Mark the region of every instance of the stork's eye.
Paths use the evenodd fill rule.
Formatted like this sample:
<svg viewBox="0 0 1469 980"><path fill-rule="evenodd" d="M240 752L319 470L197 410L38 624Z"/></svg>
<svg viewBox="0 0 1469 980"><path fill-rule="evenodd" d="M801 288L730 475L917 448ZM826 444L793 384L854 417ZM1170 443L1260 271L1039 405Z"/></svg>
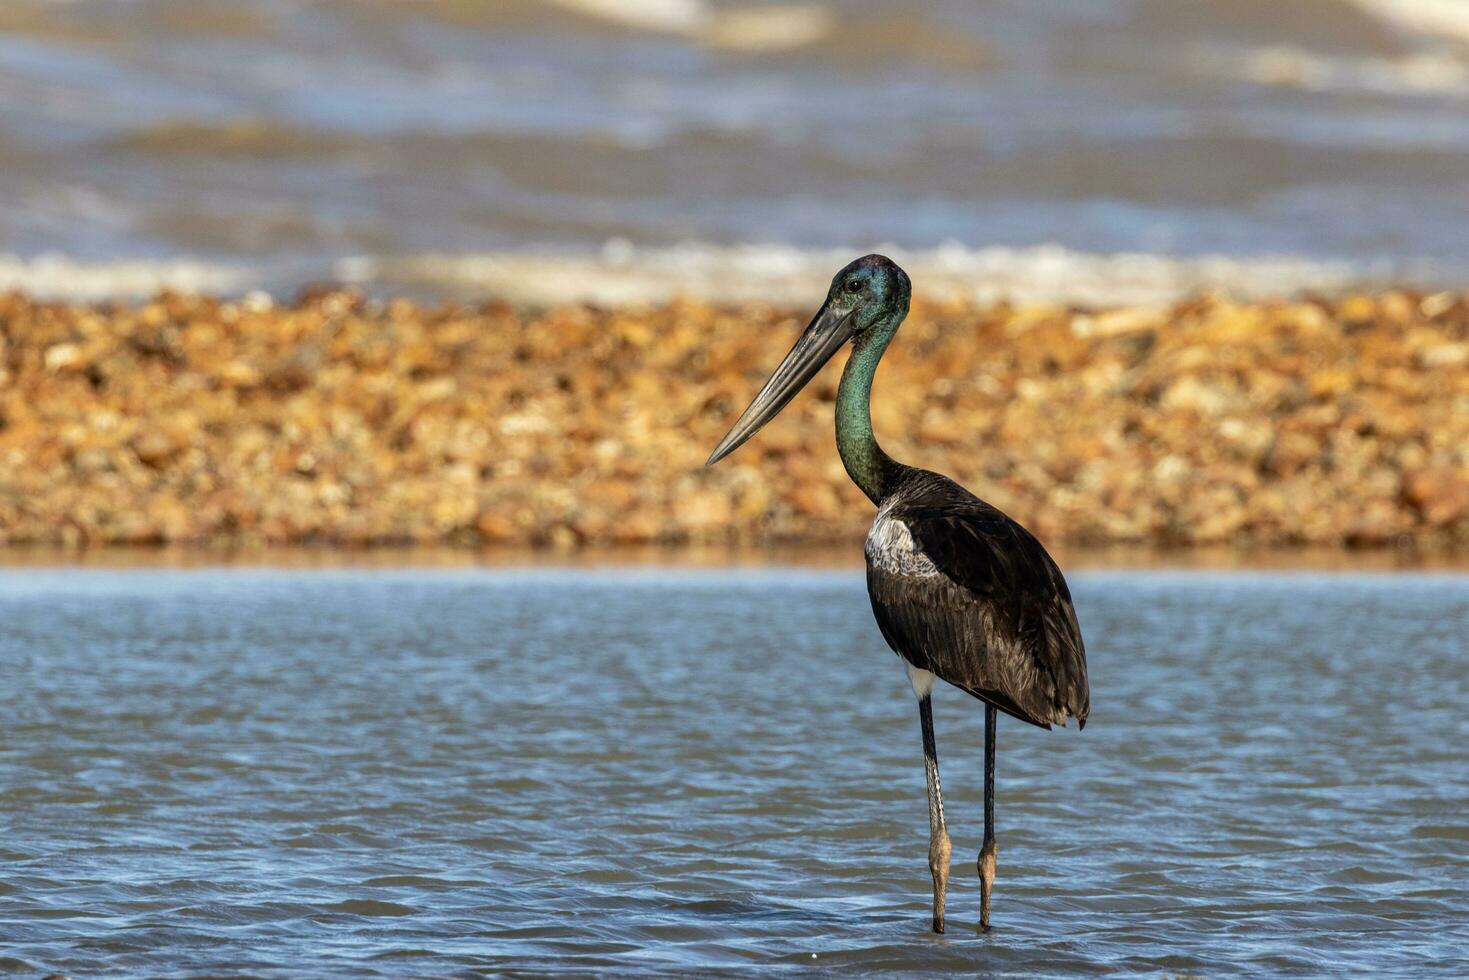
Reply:
<svg viewBox="0 0 1469 980"><path fill-rule="evenodd" d="M854 280L856 279L847 281L844 287L847 293L852 294L860 292L862 288L862 284L860 280Z"/></svg>

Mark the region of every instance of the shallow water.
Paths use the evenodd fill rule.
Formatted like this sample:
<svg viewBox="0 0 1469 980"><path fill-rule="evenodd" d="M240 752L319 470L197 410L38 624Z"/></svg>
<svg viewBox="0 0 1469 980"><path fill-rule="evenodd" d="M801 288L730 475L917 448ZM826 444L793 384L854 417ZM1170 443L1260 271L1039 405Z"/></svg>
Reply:
<svg viewBox="0 0 1469 980"><path fill-rule="evenodd" d="M136 571L16 569L0 572L0 969L78 974L440 975L511 969L612 972L774 966L841 972L973 968L1008 974L1342 974L1457 976L1469 970L1469 788L1461 750L1469 731L1469 577L1454 574L1078 573L1073 584L1092 659L1093 715L1085 733L1001 724L998 769L999 870L993 933L979 938L972 862L982 829L980 705L948 688L936 694L936 727L956 859L947 937L927 935L926 815L917 716L904 676L872 625L860 574L844 571Z"/></svg>
<svg viewBox="0 0 1469 980"><path fill-rule="evenodd" d="M278 285L335 277L483 295L487 270L434 257L547 248L581 253L618 240L645 247L683 243L786 243L807 248L1059 246L1085 253L1309 257L1402 276L1429 259L1431 272L1462 283L1469 209L1469 15L1449 0L1235 0L1210 4L1172 0L802 0L496 0L317 0L135 0L113 4L7 0L0 17L0 255L185 261L183 268L0 265L0 280L68 293L148 290L158 275L194 288ZM1002 253L970 274L1000 281L1024 266L1059 290L1086 270L1055 254ZM716 289L729 272L716 268L681 289Z"/></svg>

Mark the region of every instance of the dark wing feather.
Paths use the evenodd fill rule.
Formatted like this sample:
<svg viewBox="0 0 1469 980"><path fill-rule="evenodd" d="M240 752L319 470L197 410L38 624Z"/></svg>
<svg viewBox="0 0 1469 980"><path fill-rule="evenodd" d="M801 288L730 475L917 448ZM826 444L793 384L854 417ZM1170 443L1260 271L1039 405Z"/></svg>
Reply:
<svg viewBox="0 0 1469 980"><path fill-rule="evenodd" d="M1023 720L1045 727L1074 716L1084 725L1089 709L1089 691L1083 642L1064 577L1039 542L1019 524L945 478L924 474L929 480L885 506L879 520L899 520L908 532L914 556L899 563L868 551L868 585L875 615L888 645L910 662Z"/></svg>

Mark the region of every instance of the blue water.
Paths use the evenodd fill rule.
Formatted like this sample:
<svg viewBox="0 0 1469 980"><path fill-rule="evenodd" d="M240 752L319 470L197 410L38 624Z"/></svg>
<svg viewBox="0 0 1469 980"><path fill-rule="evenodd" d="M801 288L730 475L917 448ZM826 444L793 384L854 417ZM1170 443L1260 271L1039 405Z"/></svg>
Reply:
<svg viewBox="0 0 1469 980"><path fill-rule="evenodd" d="M1469 778L1461 751L1469 732L1469 576L1446 574L1084 573L1072 576L1091 666L1093 714L1086 730L1043 732L1002 719L997 773L999 860L992 933L979 937L973 861L981 835L981 706L951 688L935 693L936 728L955 858L946 937L929 935L926 809L917 713L903 673L873 626L860 573L799 571L121 571L29 569L0 573L0 968L27 974L338 976L471 975L509 970L613 973L767 967L847 974L973 969L999 974L1463 976L1469 968Z"/></svg>
<svg viewBox="0 0 1469 980"><path fill-rule="evenodd" d="M287 284L339 274L341 259L536 249L594 251L611 239L652 247L687 242L778 242L813 248L1061 245L1077 251L1249 256L1292 254L1390 272L1422 259L1457 282L1469 252L1459 231L1469 217L1469 23L1432 0L1231 0L1230 4L1139 1L816 0L795 6L736 0L584 4L571 0L363 2L59 3L13 0L0 22L0 254L172 258L247 265L255 276ZM803 9L793 24L777 8Z"/></svg>

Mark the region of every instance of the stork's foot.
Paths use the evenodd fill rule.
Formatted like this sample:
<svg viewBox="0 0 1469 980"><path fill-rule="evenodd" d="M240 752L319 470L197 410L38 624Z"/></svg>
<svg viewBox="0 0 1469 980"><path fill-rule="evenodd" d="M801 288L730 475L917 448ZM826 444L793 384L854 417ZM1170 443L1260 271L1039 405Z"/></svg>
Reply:
<svg viewBox="0 0 1469 980"><path fill-rule="evenodd" d="M952 849L949 837L945 832L930 839L929 864L933 880L933 910L932 927L934 933L941 934L945 932L945 918L946 892L951 860Z"/></svg>
<svg viewBox="0 0 1469 980"><path fill-rule="evenodd" d="M978 859L978 872L981 889L981 906L980 929L987 932L990 928L991 891L996 872L997 860L997 846L992 839L984 844Z"/></svg>

